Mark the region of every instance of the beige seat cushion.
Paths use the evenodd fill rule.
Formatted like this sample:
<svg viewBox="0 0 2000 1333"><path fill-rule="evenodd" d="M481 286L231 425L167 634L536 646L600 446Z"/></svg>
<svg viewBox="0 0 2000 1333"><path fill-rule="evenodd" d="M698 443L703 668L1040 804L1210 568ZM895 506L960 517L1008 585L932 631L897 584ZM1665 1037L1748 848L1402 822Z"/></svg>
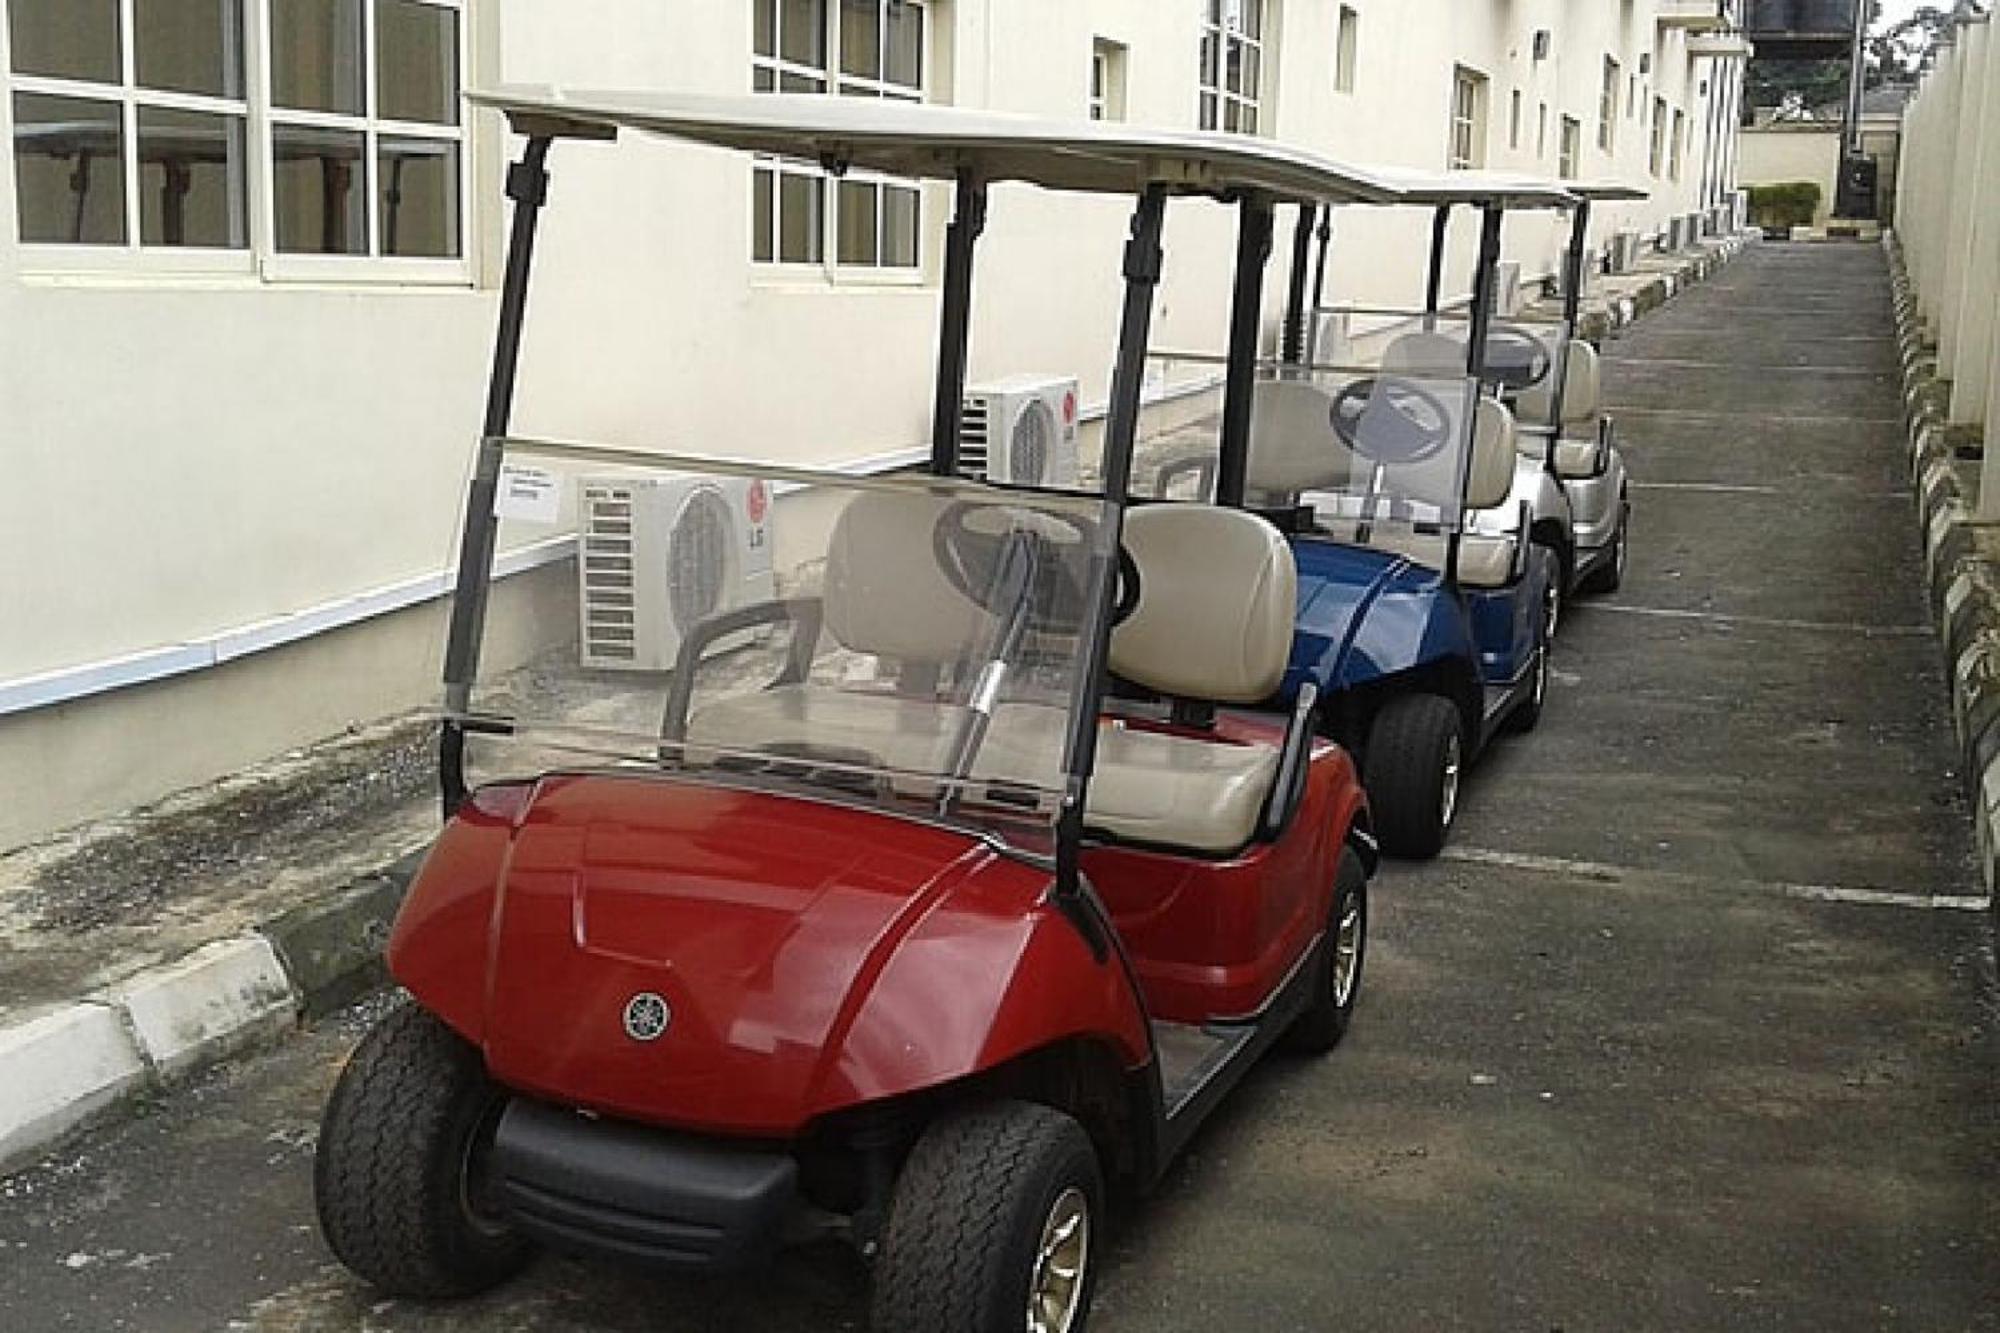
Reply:
<svg viewBox="0 0 2000 1333"><path fill-rule="evenodd" d="M717 700L692 713L687 730L692 759L700 759L699 747L710 746L738 751L781 751L788 745L809 745L820 754L852 750L858 762L912 772L933 773L945 770L952 740L967 711L961 707L890 695L848 691L820 685L791 685Z"/></svg>
<svg viewBox="0 0 2000 1333"><path fill-rule="evenodd" d="M1555 459L1557 475L1563 479L1576 480L1586 479L1595 475L1598 453L1598 440L1594 439L1563 440L1557 446Z"/></svg>
<svg viewBox="0 0 2000 1333"><path fill-rule="evenodd" d="M1233 852L1251 841L1276 776L1280 757L1277 747L1172 735L1135 728L1117 720L1105 720L1099 727L1095 767L1089 788L1085 818L1088 828L1125 840L1175 846L1216 853ZM973 777L1000 781L1047 782L1047 769L1060 763L1062 715L1058 710L1030 705L1002 705L973 766Z"/></svg>
<svg viewBox="0 0 2000 1333"><path fill-rule="evenodd" d="M1503 587L1509 583L1514 567L1515 537L1466 533L1460 542L1459 579L1464 586L1484 588ZM1368 544L1373 548L1401 556L1415 563L1442 572L1446 561L1448 546L1444 535L1419 533L1400 526L1371 530Z"/></svg>
<svg viewBox="0 0 2000 1333"><path fill-rule="evenodd" d="M1587 341L1575 338L1569 345L1563 406L1564 434L1582 434L1592 431L1601 406L1601 362L1597 350ZM1549 427L1553 409L1554 382L1551 378L1521 393L1516 399L1515 408L1521 423L1544 428Z"/></svg>

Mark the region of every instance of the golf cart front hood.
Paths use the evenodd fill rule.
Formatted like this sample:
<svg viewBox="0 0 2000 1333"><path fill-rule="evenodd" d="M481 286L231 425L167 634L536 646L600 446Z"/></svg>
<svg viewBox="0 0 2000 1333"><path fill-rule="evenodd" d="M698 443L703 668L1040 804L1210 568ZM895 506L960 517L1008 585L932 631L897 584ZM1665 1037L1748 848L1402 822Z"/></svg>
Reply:
<svg viewBox="0 0 2000 1333"><path fill-rule="evenodd" d="M477 812L460 815L414 887L391 944L391 970L418 999L483 1048L492 1076L518 1091L592 1111L676 1127L751 1136L789 1136L821 1114L974 1073L1045 1039L1040 1022L1011 1011L1017 972L1053 965L1080 977L1099 971L1077 931L1042 904L1050 876L964 833L861 809L779 795L650 778L556 777L539 782L516 815L499 856L450 855L454 832ZM1097 985L1098 1000L1070 995L1086 1025L1110 992Z"/></svg>
<svg viewBox="0 0 2000 1333"><path fill-rule="evenodd" d="M1372 549L1320 540L1303 540L1293 545L1298 569L1298 609L1292 653L1284 687L1285 698L1292 698L1303 681L1314 681L1322 692L1347 688L1415 664L1424 658L1442 588L1441 577L1400 557Z"/></svg>

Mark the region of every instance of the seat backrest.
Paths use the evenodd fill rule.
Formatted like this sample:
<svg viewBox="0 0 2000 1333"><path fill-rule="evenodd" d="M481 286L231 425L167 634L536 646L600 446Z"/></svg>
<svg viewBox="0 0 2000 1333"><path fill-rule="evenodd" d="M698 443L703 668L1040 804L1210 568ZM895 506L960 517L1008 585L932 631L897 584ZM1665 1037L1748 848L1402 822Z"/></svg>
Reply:
<svg viewBox="0 0 2000 1333"><path fill-rule="evenodd" d="M845 648L904 661L949 662L961 655L986 627L987 614L949 582L934 560L922 557L932 550L936 525L950 501L918 495L865 492L854 495L837 518L828 549L823 591L825 628Z"/></svg>
<svg viewBox="0 0 2000 1333"><path fill-rule="evenodd" d="M1337 488L1355 473L1355 457L1332 429L1333 392L1313 383L1296 380L1259 381L1253 389L1246 486L1249 491L1265 496L1292 497L1306 491Z"/></svg>
<svg viewBox="0 0 2000 1333"><path fill-rule="evenodd" d="M1176 504L1141 507L1125 516L1124 544L1139 572L1139 598L1134 611L1112 634L1110 666L1122 678L1174 698L1249 705L1270 697L1281 683L1290 655L1296 611L1297 577L1292 551L1274 525L1241 510Z"/></svg>
<svg viewBox="0 0 2000 1333"><path fill-rule="evenodd" d="M1382 360L1383 371L1423 377L1454 378L1464 377L1467 369L1467 350L1464 342L1447 334L1433 331L1415 331L1398 336L1385 350Z"/></svg>
<svg viewBox="0 0 2000 1333"><path fill-rule="evenodd" d="M1504 504L1512 490L1515 466L1517 428L1513 414L1505 404L1481 394L1475 407L1473 438L1464 505L1467 510L1485 509Z"/></svg>
<svg viewBox="0 0 2000 1333"><path fill-rule="evenodd" d="M1601 408L1601 364L1597 350L1587 341L1575 338L1569 345L1562 416L1564 433L1589 433ZM1518 395L1515 401L1520 420L1527 425L1550 427L1554 398L1554 385L1552 377Z"/></svg>

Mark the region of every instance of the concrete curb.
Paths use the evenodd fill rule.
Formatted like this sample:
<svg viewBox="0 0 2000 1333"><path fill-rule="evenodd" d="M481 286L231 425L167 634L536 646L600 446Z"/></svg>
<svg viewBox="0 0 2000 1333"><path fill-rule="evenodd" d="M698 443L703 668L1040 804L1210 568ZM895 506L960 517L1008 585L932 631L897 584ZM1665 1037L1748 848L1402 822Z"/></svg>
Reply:
<svg viewBox="0 0 2000 1333"><path fill-rule="evenodd" d="M317 901L297 907L247 933L207 944L180 958L142 971L96 993L0 1028L0 1175L24 1165L58 1139L101 1118L134 1096L183 1082L227 1057L286 1032L303 1019L328 1012L378 984L385 975L382 954L390 923L426 851L419 849Z"/></svg>
<svg viewBox="0 0 2000 1333"><path fill-rule="evenodd" d="M214 942L66 1006L0 1028L0 1174L19 1166L63 1136L103 1116L134 1095L179 1083L229 1056L355 999L386 979L382 951L396 912L427 849L417 849L335 891L264 922L253 932ZM1583 314L1579 334L1601 343L1718 270L1742 250L1747 238L1733 235L1654 273L1647 280ZM1996 618L1994 670L2000 673L2000 618ZM2000 725L1991 730L1993 747L2000 751ZM1992 787L2000 799L2000 776Z"/></svg>
<svg viewBox="0 0 2000 1333"><path fill-rule="evenodd" d="M1958 452L1963 433L1947 427L1948 386L1938 377L1935 347L1929 340L1896 233L1885 230L1881 241L1889 262L1910 471L1924 546L1927 600L1937 627L1949 677L1953 718L1974 817L1976 846L1984 885L1991 903L2000 882L2000 566L1980 542L1974 495L1961 475Z"/></svg>

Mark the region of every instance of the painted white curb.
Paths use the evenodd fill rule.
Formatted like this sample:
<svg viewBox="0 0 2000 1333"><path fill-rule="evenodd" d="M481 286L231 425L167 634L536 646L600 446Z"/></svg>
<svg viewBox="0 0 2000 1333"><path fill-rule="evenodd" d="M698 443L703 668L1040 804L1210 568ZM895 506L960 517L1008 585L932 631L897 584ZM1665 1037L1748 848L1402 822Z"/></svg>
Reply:
<svg viewBox="0 0 2000 1333"><path fill-rule="evenodd" d="M107 1005L84 1002L0 1030L0 1167L37 1149L139 1087L150 1074L119 1011Z"/></svg>
<svg viewBox="0 0 2000 1333"><path fill-rule="evenodd" d="M146 1058L163 1078L172 1078L204 1059L215 1058L261 1035L277 1031L296 1017L297 1009L289 980L270 942L255 936L220 941L206 946L176 962L149 971L108 993L124 1012Z"/></svg>

